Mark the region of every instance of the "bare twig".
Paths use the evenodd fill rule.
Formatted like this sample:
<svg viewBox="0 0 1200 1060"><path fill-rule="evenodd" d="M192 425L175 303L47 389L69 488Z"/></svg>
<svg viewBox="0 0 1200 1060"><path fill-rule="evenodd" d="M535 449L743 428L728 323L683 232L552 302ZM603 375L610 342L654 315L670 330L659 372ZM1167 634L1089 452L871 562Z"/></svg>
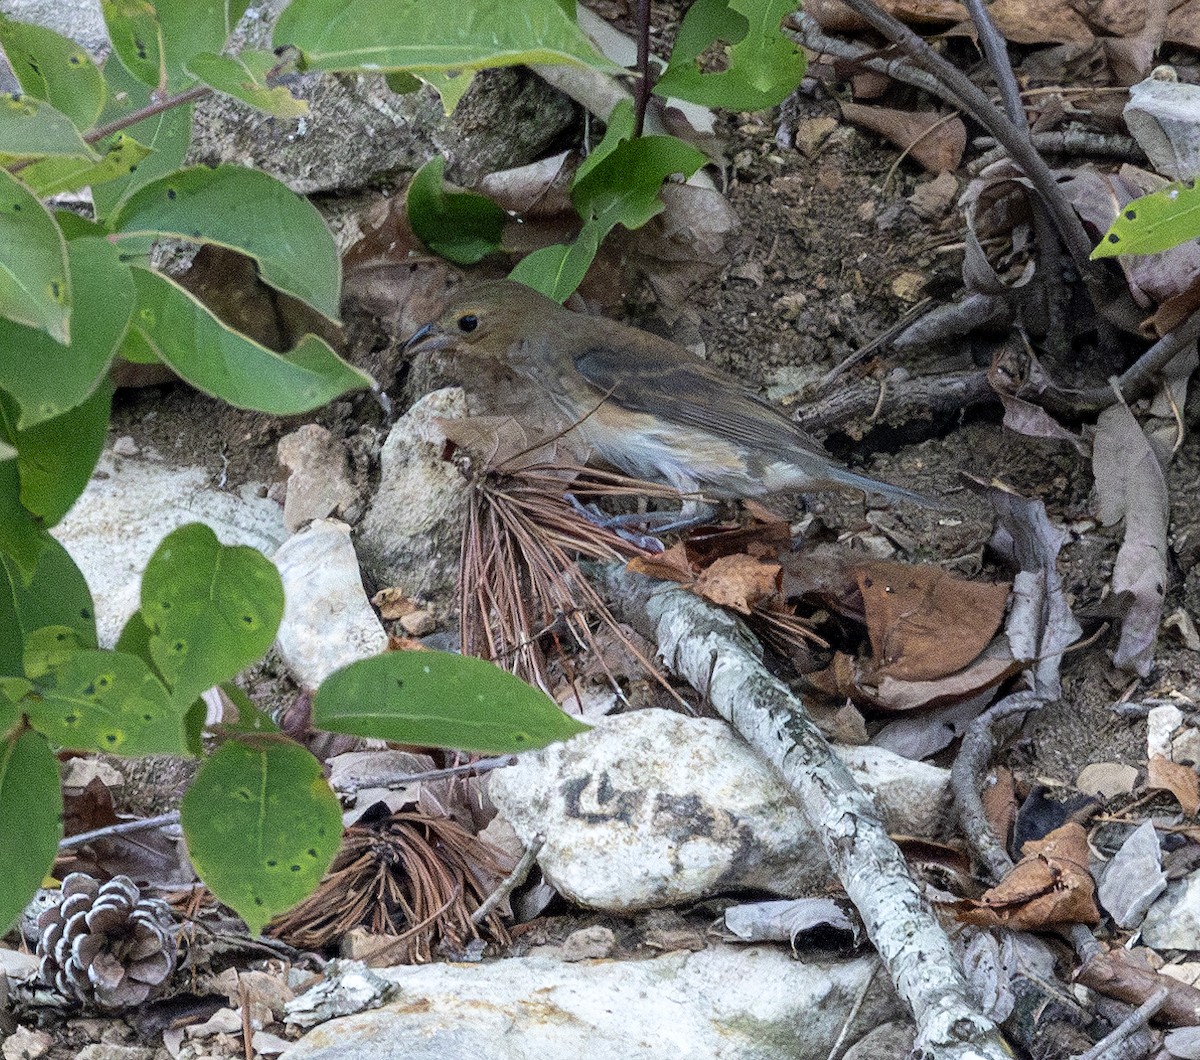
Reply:
<svg viewBox="0 0 1200 1060"><path fill-rule="evenodd" d="M670 666L699 691L708 686L711 705L779 772L821 840L833 868L862 917L865 927L898 991L914 1015L918 1030L915 1051L924 1055L999 1060L1012 1055L995 1025L980 1013L970 999L967 984L946 934L930 911L901 854L878 817L870 797L860 789L808 715L801 700L763 667L757 645L737 620L685 590L653 581L609 563L600 570L615 605L631 623L658 642Z"/></svg>
<svg viewBox="0 0 1200 1060"><path fill-rule="evenodd" d="M1147 1026L1150 1020L1163 1006L1169 995L1165 988L1160 988L1107 1035L1095 1043L1093 1047L1077 1057L1076 1060L1100 1060L1105 1057L1117 1046L1125 1042L1134 1034Z"/></svg>
<svg viewBox="0 0 1200 1060"><path fill-rule="evenodd" d="M847 5L904 52L912 62L940 84L939 97L966 111L1001 143L1024 172L1048 209L1077 270L1087 286L1096 312L1126 331L1136 332L1139 315L1127 288L1104 268L1089 260L1092 246L1085 229L1064 195L1047 164L1033 147L1027 128L1019 128L1001 111L960 71L931 48L926 41L870 0L846 0Z"/></svg>
<svg viewBox="0 0 1200 1060"><path fill-rule="evenodd" d="M178 810L153 817L117 823L67 837L61 840L59 846L60 850L71 849L99 839L132 833L178 823L180 816Z"/></svg>
<svg viewBox="0 0 1200 1060"><path fill-rule="evenodd" d="M546 836L538 832L527 846L522 856L512 871L483 902L471 916L472 923L478 925L489 915L518 887L524 883L546 841Z"/></svg>
<svg viewBox="0 0 1200 1060"><path fill-rule="evenodd" d="M986 370L972 370L889 382L886 407L880 411L890 420L903 421L926 419L931 415L949 414L977 404L992 403L999 400L987 381ZM875 408L881 390L877 381L860 381L837 388L802 410L797 421L806 430L824 429L862 415L870 415Z"/></svg>
<svg viewBox="0 0 1200 1060"><path fill-rule="evenodd" d="M518 759L515 755L484 759L459 765L413 773L398 773L394 775L373 775L369 782L370 786L388 788L463 775L478 775L517 764ZM339 792L349 795L354 793L359 789L355 783L338 787Z"/></svg>

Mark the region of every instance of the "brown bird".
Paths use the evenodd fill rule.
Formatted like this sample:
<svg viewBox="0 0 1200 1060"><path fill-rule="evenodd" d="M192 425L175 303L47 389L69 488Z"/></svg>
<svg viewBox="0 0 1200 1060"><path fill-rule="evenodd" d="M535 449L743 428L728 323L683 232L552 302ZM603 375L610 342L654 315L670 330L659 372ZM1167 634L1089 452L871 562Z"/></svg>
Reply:
<svg viewBox="0 0 1200 1060"><path fill-rule="evenodd" d="M494 361L541 390L582 441L609 464L634 477L666 482L684 494L725 500L842 486L942 510L945 504L844 468L785 415L679 345L645 331L608 319L575 313L526 286L505 279L457 292L439 319L421 328L407 341L406 350L460 348L469 361L478 358ZM703 503L685 504L684 514L694 514Z"/></svg>

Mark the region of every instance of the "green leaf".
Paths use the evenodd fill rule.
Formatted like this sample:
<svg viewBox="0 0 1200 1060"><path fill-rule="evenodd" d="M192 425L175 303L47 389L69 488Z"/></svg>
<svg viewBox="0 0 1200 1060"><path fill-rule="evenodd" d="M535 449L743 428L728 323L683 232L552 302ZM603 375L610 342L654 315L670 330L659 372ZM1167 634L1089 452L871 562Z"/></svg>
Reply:
<svg viewBox="0 0 1200 1060"><path fill-rule="evenodd" d="M183 726L183 711L176 706L166 688L140 658L113 651L93 650L78 652L54 672L54 687L40 687L21 704L32 725L63 749L133 755L162 753L183 755L188 753Z"/></svg>
<svg viewBox="0 0 1200 1060"><path fill-rule="evenodd" d="M313 704L313 726L330 731L417 745L499 754L539 748L585 731L589 728L567 715L549 697L491 663L471 657L432 651L392 652L356 662L332 674L321 684Z"/></svg>
<svg viewBox="0 0 1200 1060"><path fill-rule="evenodd" d="M175 530L162 541L146 568L141 587L141 614L151 633L149 647L155 665L171 689L176 702L184 709L205 690L236 675L245 667L261 658L273 643L282 616L284 600L282 582L276 567L258 551L246 546L223 546L209 527L195 522Z"/></svg>
<svg viewBox="0 0 1200 1060"><path fill-rule="evenodd" d="M555 0L523 0L519 3L482 2L475 0L329 0L292 0L277 22L272 40L275 47L291 45L301 49L308 69L375 72L400 69L413 71L472 70L511 65L550 64L581 65L615 73L624 71L600 55Z"/></svg>
<svg viewBox="0 0 1200 1060"><path fill-rule="evenodd" d="M1167 250L1200 236L1200 182L1194 180L1186 183L1175 183L1150 194L1130 201L1123 209L1091 255L1092 259L1128 254L1149 254Z"/></svg>
<svg viewBox="0 0 1200 1060"><path fill-rule="evenodd" d="M561 303L565 301L581 284L597 253L603 234L595 221L586 223L574 242L570 244L556 244L534 251L521 260L510 273L508 278L526 285Z"/></svg>
<svg viewBox="0 0 1200 1060"><path fill-rule="evenodd" d="M21 481L17 460L0 461L0 558L11 560L21 578L28 580L32 576L49 536L30 512L20 502Z"/></svg>
<svg viewBox="0 0 1200 1060"><path fill-rule="evenodd" d="M0 93L0 154L18 159L54 155L97 157L70 119L50 104L31 95Z"/></svg>
<svg viewBox="0 0 1200 1060"><path fill-rule="evenodd" d="M173 93L195 84L188 69L193 57L202 53L219 53L249 6L249 0L153 0L162 31L166 56L168 86Z"/></svg>
<svg viewBox="0 0 1200 1060"><path fill-rule="evenodd" d="M15 21L0 14L0 42L22 88L26 93L49 103L62 113L79 129L88 129L95 123L104 105L105 88L102 76L85 49L72 40L44 27Z"/></svg>
<svg viewBox="0 0 1200 1060"><path fill-rule="evenodd" d="M484 196L465 192L449 193L443 187L445 159L440 155L432 157L413 177L408 188L406 203L408 219L414 233L434 252L458 264L472 264L499 248L504 227L508 220L506 212Z"/></svg>
<svg viewBox="0 0 1200 1060"><path fill-rule="evenodd" d="M247 50L234 57L205 52L193 56L188 65L189 71L217 91L246 103L262 111L283 118L297 118L309 114L308 102L294 97L286 87L270 87L266 81L267 74L275 67L277 60L272 52Z"/></svg>
<svg viewBox="0 0 1200 1060"><path fill-rule="evenodd" d="M53 867L62 835L63 802L56 759L45 739L34 731L9 732L0 739L0 863L5 869L0 875L0 936L12 927Z"/></svg>
<svg viewBox="0 0 1200 1060"><path fill-rule="evenodd" d="M100 161L74 157L54 157L41 160L25 168L21 173L22 180L42 198L91 186L99 185L131 175L142 161L151 154L150 150L122 132L106 139Z"/></svg>
<svg viewBox="0 0 1200 1060"><path fill-rule="evenodd" d="M624 102L613 111L604 139L577 172L572 191L572 201L585 223L574 243L545 247L525 257L510 274L511 279L525 284L561 302L573 292L585 276L604 238L618 223L629 229L639 228L664 208L659 193L663 180L675 174L690 176L706 162L702 154L672 136L648 136L633 138L632 106Z"/></svg>
<svg viewBox="0 0 1200 1060"><path fill-rule="evenodd" d="M81 643L76 631L66 626L47 626L30 632L26 637L23 663L26 676L36 681L64 664L74 655L88 646Z"/></svg>
<svg viewBox="0 0 1200 1060"><path fill-rule="evenodd" d="M129 126L124 132L152 151L151 155L138 164L136 171L115 181L93 187L92 195L98 219L104 220L127 198L141 187L177 169L182 163L190 144L193 108L190 104L170 108ZM131 76L122 63L110 60L106 63L103 71L108 89L108 102L100 120L105 124L122 118L149 105L151 89ZM97 145L102 150L107 149L107 140Z"/></svg>
<svg viewBox="0 0 1200 1060"><path fill-rule="evenodd" d="M34 631L49 627L60 627L72 630L77 643L86 648L96 648L97 638L93 600L85 578L64 547L47 533L42 532L42 549L30 577L26 578L11 559L0 556L0 675L21 675L25 641Z"/></svg>
<svg viewBox="0 0 1200 1060"><path fill-rule="evenodd" d="M282 731L271 716L256 706L244 690L231 682L224 682L221 686L222 691L236 709L237 717L226 718L220 723L219 730L222 734L247 735L262 734L278 734Z"/></svg>
<svg viewBox="0 0 1200 1060"><path fill-rule="evenodd" d="M162 30L153 4L143 0L101 0L101 7L111 43L120 62L133 77L152 89L166 88L166 74Z"/></svg>
<svg viewBox="0 0 1200 1060"><path fill-rule="evenodd" d="M444 112L447 117L452 115L458 104L469 89L474 79L475 71L423 71L420 76L420 80L434 88L440 96Z"/></svg>
<svg viewBox="0 0 1200 1060"><path fill-rule="evenodd" d="M345 392L371 385L370 377L341 360L326 343L312 335L306 335L292 352L280 354L263 347L221 322L192 295L159 274L135 267L133 273L139 301L133 322L158 357L195 388L241 408L251 408L277 415L293 415L322 406Z"/></svg>
<svg viewBox="0 0 1200 1060"><path fill-rule="evenodd" d="M118 249L105 239L86 237L72 241L67 248L77 319L81 322L71 342L65 345L41 332L10 321L0 320L0 386L14 397L21 408L16 427L22 431L59 416L87 400L101 384L121 342L134 308L134 288L129 267L121 261Z"/></svg>
<svg viewBox="0 0 1200 1060"><path fill-rule="evenodd" d="M243 252L257 260L263 281L304 301L331 320L337 320L341 275L340 260L331 233L312 204L266 173L234 164L214 167L198 166L177 171L140 189L124 203L110 222L119 237L166 236L224 246Z"/></svg>
<svg viewBox="0 0 1200 1060"><path fill-rule="evenodd" d="M220 900L235 910L246 922L252 935L258 935L267 922L313 892L330 866L342 840L342 818L338 800L323 777L320 765L307 750L282 738L261 736L226 743L205 761L182 801L181 820L190 858L202 880Z"/></svg>
<svg viewBox="0 0 1200 1060"><path fill-rule="evenodd" d="M66 248L63 236L49 213L29 190L8 172L0 169L0 316L45 331L61 342L68 341L71 294L66 261Z"/></svg>
<svg viewBox="0 0 1200 1060"><path fill-rule="evenodd" d="M673 97L702 105L733 110L758 111L779 104L793 92L804 76L807 61L801 48L781 32L780 22L797 7L792 0L696 0L684 15L668 67L652 90L660 96ZM727 69L717 72L703 73L697 61L704 51L718 40L727 42Z"/></svg>
<svg viewBox="0 0 1200 1060"><path fill-rule="evenodd" d="M106 378L89 399L61 416L41 422L27 430L15 430L16 410L12 399L0 392L0 436L5 438L18 449L17 464L21 478L20 495L21 503L38 518L41 525L48 528L57 524L83 492L94 471L105 440L110 414L113 386Z"/></svg>

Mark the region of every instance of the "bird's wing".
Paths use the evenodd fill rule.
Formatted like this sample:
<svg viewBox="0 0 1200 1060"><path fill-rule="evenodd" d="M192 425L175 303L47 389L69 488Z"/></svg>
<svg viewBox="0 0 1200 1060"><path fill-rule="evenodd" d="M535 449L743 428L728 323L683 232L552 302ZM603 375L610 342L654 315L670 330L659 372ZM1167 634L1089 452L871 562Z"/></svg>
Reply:
<svg viewBox="0 0 1200 1060"><path fill-rule="evenodd" d="M587 346L572 358L580 375L600 393L629 411L650 414L784 460L794 460L803 451L828 461L831 457L782 413L742 388L737 382L662 339L655 342L639 343L636 350L614 342Z"/></svg>

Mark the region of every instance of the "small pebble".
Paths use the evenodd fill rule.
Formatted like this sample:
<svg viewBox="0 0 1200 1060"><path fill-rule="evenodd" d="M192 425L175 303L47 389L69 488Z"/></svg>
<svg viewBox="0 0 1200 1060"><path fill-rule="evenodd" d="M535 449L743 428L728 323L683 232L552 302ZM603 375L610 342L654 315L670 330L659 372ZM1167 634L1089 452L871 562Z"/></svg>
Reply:
<svg viewBox="0 0 1200 1060"><path fill-rule="evenodd" d="M428 635L436 629L437 623L433 613L427 610L416 610L402 616L399 620L401 626L411 637L420 637Z"/></svg>
<svg viewBox="0 0 1200 1060"><path fill-rule="evenodd" d="M116 440L113 444L112 450L116 455L124 457L133 457L139 455L140 450L133 438L130 436L122 436Z"/></svg>

